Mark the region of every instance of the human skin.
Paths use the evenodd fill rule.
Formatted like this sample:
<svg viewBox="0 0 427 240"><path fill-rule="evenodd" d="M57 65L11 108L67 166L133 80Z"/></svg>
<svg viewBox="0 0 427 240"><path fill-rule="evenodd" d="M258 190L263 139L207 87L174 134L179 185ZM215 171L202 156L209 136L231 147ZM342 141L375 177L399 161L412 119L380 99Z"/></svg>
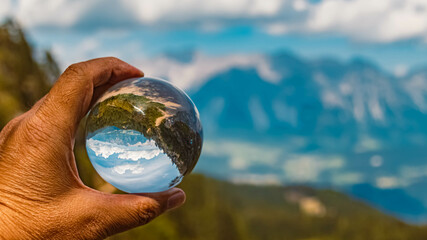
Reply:
<svg viewBox="0 0 427 240"><path fill-rule="evenodd" d="M98 191L85 186L79 177L73 151L76 131L79 123L99 96L117 82L130 78L144 76L140 70L116 58L100 58L72 65L61 75L49 93L40 100L27 112L10 121L0 133L0 239L100 239L145 224L160 214L183 204L185 200L185 194L181 189L175 188L161 193L141 194L111 194Z"/></svg>

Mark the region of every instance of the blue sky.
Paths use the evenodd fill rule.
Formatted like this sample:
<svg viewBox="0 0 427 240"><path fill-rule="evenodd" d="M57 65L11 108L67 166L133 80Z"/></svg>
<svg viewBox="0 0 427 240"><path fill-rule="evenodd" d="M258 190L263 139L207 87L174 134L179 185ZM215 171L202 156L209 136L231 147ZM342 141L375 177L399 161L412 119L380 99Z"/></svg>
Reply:
<svg viewBox="0 0 427 240"><path fill-rule="evenodd" d="M422 67L427 68L427 0L421 0L174 0L87 0L83 1L61 0L2 0L0 8L0 18L13 17L22 24L37 49L51 49L63 69L72 63L97 57L112 56L118 57L140 68L149 76L164 77L185 90L197 87L217 74L234 67L253 67L264 81L274 82L284 78L270 67L267 54L284 50L309 59L327 57L347 61L353 58L365 58L393 74L404 76L412 69ZM253 182L278 183L284 177L286 181L318 181L324 172L330 171L332 184L350 184L368 181L380 188L394 188L411 186L424 181L426 169L416 152L410 156L403 147L403 153L410 161L399 162L392 157L394 151L380 152L382 142L362 133L355 146L355 155L345 156L322 155L317 153L288 154L309 141L298 138L285 148L280 143L263 145L257 143L210 139L204 146L204 156L227 158L232 170L249 170L261 162L276 167L281 175L267 174L245 174L232 180ZM343 85L326 84L318 91L327 96L339 96L331 100L339 103L333 106L344 106L349 113L366 112L381 120L392 104L388 101L387 79L375 79L368 77L369 84L360 86L345 79L339 79ZM427 110L425 75L409 77L402 77L395 90L401 88L413 102L413 107L423 112ZM166 52L184 52L191 49L192 55L183 62L170 57ZM426 203L425 196L415 186L411 191ZM360 170L365 166L375 169L368 172ZM209 161L205 161L205 168L210 169ZM356 161L360 157L364 161Z"/></svg>
<svg viewBox="0 0 427 240"><path fill-rule="evenodd" d="M423 0L286 0L237 0L233 1L219 0L180 0L171 2L166 0L151 1L145 0L91 0L85 1L57 0L3 0L0 18L11 16L16 19L27 29L32 40L37 47L53 50L63 68L74 62L100 56L113 55L136 64L142 59L152 58L166 51L173 51L183 49L192 49L208 56L226 56L232 54L248 55L270 53L279 50L288 50L307 58L331 57L346 60L356 57L364 57L392 73L403 74L412 68L427 66L427 2Z"/></svg>

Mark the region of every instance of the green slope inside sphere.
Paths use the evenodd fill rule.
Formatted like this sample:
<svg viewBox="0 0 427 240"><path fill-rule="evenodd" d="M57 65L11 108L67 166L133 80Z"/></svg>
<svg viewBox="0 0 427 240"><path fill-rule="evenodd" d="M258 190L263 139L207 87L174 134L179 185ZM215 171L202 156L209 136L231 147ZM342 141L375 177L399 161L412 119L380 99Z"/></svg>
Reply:
<svg viewBox="0 0 427 240"><path fill-rule="evenodd" d="M94 134L97 130L110 126L114 126L120 129L131 129L141 132L146 138L154 140L157 146L167 154L177 166L181 174L185 174L193 169L200 154L201 142L201 136L187 124L190 117L188 114L182 111L176 114L158 121L161 117L165 116L167 110L164 104L152 101L146 97L128 93L126 94L119 94L111 97L95 105L88 116L87 123L87 131L89 136Z"/></svg>

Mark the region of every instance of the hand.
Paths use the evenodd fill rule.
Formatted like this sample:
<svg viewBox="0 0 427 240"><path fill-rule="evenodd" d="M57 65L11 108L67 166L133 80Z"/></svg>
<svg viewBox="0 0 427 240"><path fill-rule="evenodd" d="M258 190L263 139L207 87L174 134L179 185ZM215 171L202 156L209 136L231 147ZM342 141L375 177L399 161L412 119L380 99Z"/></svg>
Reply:
<svg viewBox="0 0 427 240"><path fill-rule="evenodd" d="M185 192L176 188L161 193L151 194L110 194L97 191L84 185L78 175L73 150L76 130L81 119L85 116L93 102L105 91L115 83L130 78L143 76L142 72L124 62L114 58L100 58L72 65L62 74L48 94L36 103L32 109L9 122L0 133L0 239L101 239L146 223L165 211L182 205L185 200Z"/></svg>

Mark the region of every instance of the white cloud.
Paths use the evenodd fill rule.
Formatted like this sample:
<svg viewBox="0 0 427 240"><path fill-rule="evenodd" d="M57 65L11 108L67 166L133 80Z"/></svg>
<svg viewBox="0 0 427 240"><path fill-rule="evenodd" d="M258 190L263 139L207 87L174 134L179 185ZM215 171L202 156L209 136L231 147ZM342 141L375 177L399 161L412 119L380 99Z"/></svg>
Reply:
<svg viewBox="0 0 427 240"><path fill-rule="evenodd" d="M344 159L338 156L328 156L324 157L315 155L295 155L288 160L284 163L283 167L285 178L292 181L301 182L315 182L319 177L322 172L335 169L341 169L344 165Z"/></svg>
<svg viewBox="0 0 427 240"><path fill-rule="evenodd" d="M119 174L125 174L126 171L128 171L132 174L141 174L144 169L145 168L138 164L124 164L122 165L114 166L112 170Z"/></svg>
<svg viewBox="0 0 427 240"><path fill-rule="evenodd" d="M76 23L87 11L91 10L91 8L96 1L80 1L58 0L19 0L17 3L14 15L18 18L19 21L27 27L42 26L47 25L52 26L69 27Z"/></svg>
<svg viewBox="0 0 427 240"><path fill-rule="evenodd" d="M53 53L62 61L60 62L62 69L73 63L82 61L93 58L108 56L114 56L122 59L143 70L146 76L160 77L172 82L177 86L185 90L192 88L196 88L215 75L226 71L233 68L240 68L245 69L254 68L263 80L274 83L279 82L282 76L273 69L268 58L264 55L258 54L235 54L215 56L210 56L196 51L190 62L182 62L166 56L155 56L149 57L144 54L143 45L141 42L131 41L112 49L105 44L101 39L111 40L114 34L99 32L91 36L74 43L54 43L52 49ZM122 39L113 39L115 42L123 40Z"/></svg>
<svg viewBox="0 0 427 240"><path fill-rule="evenodd" d="M381 167L383 163L383 157L379 155L373 155L370 159L370 165L373 167Z"/></svg>
<svg viewBox="0 0 427 240"><path fill-rule="evenodd" d="M336 185L338 186L343 185L349 185L361 183L364 181L364 177L363 174L356 172L339 172L341 173L336 173L331 175L331 182Z"/></svg>
<svg viewBox="0 0 427 240"><path fill-rule="evenodd" d="M76 1L64 0L18 0L14 11L9 7L11 1L7 0L5 4L2 3L2 12L11 13L17 17L25 26L30 27L46 26L63 27L70 27L80 23L84 19L94 16L105 18L104 26L108 26L111 21L126 23L132 22L136 24L145 25L149 25L163 23L182 23L195 22L202 23L209 22L213 19L217 19L223 22L229 19L240 19L238 18L251 19L273 17L280 13L284 3L290 2L286 0L210 0L206 1L194 0L179 0L175 1L161 0L154 1L146 0L123 0L119 1L101 0ZM301 2L297 6L302 7ZM97 24L103 24L101 20Z"/></svg>
<svg viewBox="0 0 427 240"><path fill-rule="evenodd" d="M95 155L97 156L101 156L104 158L108 158L112 155L117 153L121 153L124 152L124 148L123 150L119 145L110 143L103 142L98 140L90 139L87 142L87 147L93 151L94 151Z"/></svg>
<svg viewBox="0 0 427 240"><path fill-rule="evenodd" d="M271 174L233 174L230 180L232 182L236 184L242 184L261 185L280 185L281 183L280 179L277 175Z"/></svg>
<svg viewBox="0 0 427 240"><path fill-rule="evenodd" d="M184 22L214 18L238 18L242 17L247 18L265 17L276 15L281 9L282 3L286 1L278 0L236 0L232 1L226 0L210 0L206 1L192 0L180 0L176 1L162 0L153 1L145 0L122 0L123 4L133 11L141 23L151 23L169 21L175 21Z"/></svg>
<svg viewBox="0 0 427 240"><path fill-rule="evenodd" d="M366 135L363 135L359 137L358 141L355 145L354 148L354 152L358 153L362 153L372 151L380 150L383 146L383 145L380 140L376 139Z"/></svg>
<svg viewBox="0 0 427 240"><path fill-rule="evenodd" d="M293 3L293 8L297 11L303 11L307 10L308 6L309 8L309 3L308 5L307 1L303 0L295 0Z"/></svg>
<svg viewBox="0 0 427 240"><path fill-rule="evenodd" d="M288 24L280 22L276 22L278 23L273 23L266 26L266 32L272 35L282 35L291 32L292 29L291 28Z"/></svg>
<svg viewBox="0 0 427 240"><path fill-rule="evenodd" d="M376 178L376 185L378 188L385 189L391 189L395 188L402 187L409 185L409 183L403 179L397 177L391 176L384 176Z"/></svg>
<svg viewBox="0 0 427 240"><path fill-rule="evenodd" d="M222 141L206 141L203 148L203 154L206 156L224 156L228 158L230 167L235 170L244 170L252 166L256 165L260 165L271 166L276 164L280 159L280 155L286 150L282 147L278 147L272 146L265 144L259 144L248 142L238 141L224 140Z"/></svg>
<svg viewBox="0 0 427 240"><path fill-rule="evenodd" d="M5 17L10 17L8 16L12 11L12 7L11 0L3 0L1 4L0 11L0 19L4 18Z"/></svg>
<svg viewBox="0 0 427 240"><path fill-rule="evenodd" d="M166 57L158 57L147 59L143 59L134 63L143 70L146 75L163 77L170 81L179 87L185 89L200 85L211 77L220 72L223 72L234 67L239 68L255 68L259 75L264 79L271 82L276 82L280 79L280 75L273 71L268 60L264 57L260 55L249 55L239 54L223 56L207 56L200 53L196 53L191 62L187 63L180 62Z"/></svg>
<svg viewBox="0 0 427 240"><path fill-rule="evenodd" d="M402 166L396 174L384 176L380 176L375 178L375 185L380 188L387 189L405 187L416 183L423 179L427 176L427 165L420 165L416 166Z"/></svg>
<svg viewBox="0 0 427 240"><path fill-rule="evenodd" d="M99 165L95 162L93 162L95 168L102 178L116 187L124 191L133 193L138 192L153 192L164 191L170 188L170 183L175 182L180 175L179 171L176 166L177 165L172 164L170 159L166 154L162 154L154 161L147 161L135 163L136 164L131 163L117 164L112 167L106 167ZM180 180L179 178L177 184Z"/></svg>
<svg viewBox="0 0 427 240"><path fill-rule="evenodd" d="M399 172L399 176L409 182L413 182L421 178L427 177L427 165L423 165L419 166L404 166L400 168Z"/></svg>
<svg viewBox="0 0 427 240"><path fill-rule="evenodd" d="M399 64L395 66L394 71L393 71L395 76L398 77L403 77L408 73L409 69L409 67L405 64Z"/></svg>
<svg viewBox="0 0 427 240"><path fill-rule="evenodd" d="M286 34L292 32L317 33L331 33L340 34L358 40L364 41L387 42L413 38L427 39L427 0L324 0L317 3L311 3L306 0L209 0L205 1L197 0L179 0L175 1L161 0L154 1L144 0L122 0L118 1L106 0L73 1L67 0L18 0L12 9L10 0L5 0L0 11L0 17L9 14L15 15L26 27L55 27L66 28L84 25L100 28L111 28L111 26L160 26L168 29L177 27L194 26L203 31L217 31L221 28L237 24L251 25L271 34Z"/></svg>
<svg viewBox="0 0 427 240"><path fill-rule="evenodd" d="M383 42L387 42L416 37L425 37L427 30L427 2L423 0L324 0L309 10L309 16L306 25L307 31L322 32L333 32L343 34L354 39Z"/></svg>
<svg viewBox="0 0 427 240"><path fill-rule="evenodd" d="M152 159L164 152L158 148L153 140L148 140L143 143L139 143L132 145L121 145L114 143L97 140L91 138L91 139L87 140L87 147L93 151L96 156L100 156L106 159L108 159L111 155L118 154L118 158L120 159L136 161L143 159Z"/></svg>

